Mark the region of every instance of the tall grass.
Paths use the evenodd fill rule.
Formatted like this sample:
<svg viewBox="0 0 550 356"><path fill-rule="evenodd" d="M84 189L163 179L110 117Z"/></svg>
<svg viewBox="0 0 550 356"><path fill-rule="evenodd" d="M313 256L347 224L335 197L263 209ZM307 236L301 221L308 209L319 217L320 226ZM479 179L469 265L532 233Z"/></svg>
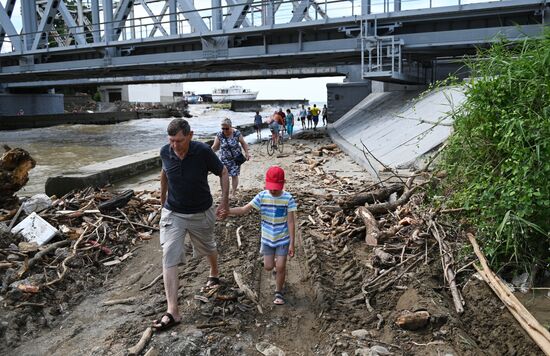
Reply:
<svg viewBox="0 0 550 356"><path fill-rule="evenodd" d="M454 132L443 155L443 166L450 173L445 188L450 194L450 204L465 208L467 221L476 226L486 253L494 268L511 267L515 270L527 270L535 264L550 264L550 31L546 31L543 39L528 39L519 44L500 42L488 49L480 51L477 60L468 61L472 79L467 85L465 105L454 113Z"/></svg>

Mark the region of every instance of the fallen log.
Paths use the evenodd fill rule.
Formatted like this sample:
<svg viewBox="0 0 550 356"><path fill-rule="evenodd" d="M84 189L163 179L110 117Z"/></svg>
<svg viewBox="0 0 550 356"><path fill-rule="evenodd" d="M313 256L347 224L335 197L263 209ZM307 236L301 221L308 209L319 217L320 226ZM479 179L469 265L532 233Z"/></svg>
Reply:
<svg viewBox="0 0 550 356"><path fill-rule="evenodd" d="M377 221L368 209L364 207L359 207L356 211L356 215L362 219L365 225L366 229L365 242L370 246L376 246L378 243L378 239L380 234L380 230L379 230Z"/></svg>
<svg viewBox="0 0 550 356"><path fill-rule="evenodd" d="M397 207L406 203L414 193L420 186L416 186L411 189L406 191L394 202L390 202L382 203L371 205L367 205L366 208L368 210L373 214L380 214L389 212L394 211Z"/></svg>
<svg viewBox="0 0 550 356"><path fill-rule="evenodd" d="M495 274L490 268L485 257L479 247L473 234L468 233L467 236L474 249L474 251L480 262L482 268L474 264L475 267L485 281L506 306L513 316L546 355L550 355L550 332L540 324L518 300Z"/></svg>
<svg viewBox="0 0 550 356"><path fill-rule="evenodd" d="M358 206L362 206L366 204L373 204L377 202L384 202L388 200L392 193L402 194L404 190L404 185L400 184L394 184L387 187L378 189L368 192L364 192L348 196L342 199L338 204L344 209L352 209Z"/></svg>

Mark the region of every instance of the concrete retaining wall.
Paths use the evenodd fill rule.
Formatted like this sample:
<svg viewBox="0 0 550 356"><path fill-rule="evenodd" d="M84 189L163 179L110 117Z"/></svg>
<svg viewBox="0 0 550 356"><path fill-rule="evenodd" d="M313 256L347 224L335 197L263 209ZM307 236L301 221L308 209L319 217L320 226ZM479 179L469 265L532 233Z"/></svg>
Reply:
<svg viewBox="0 0 550 356"><path fill-rule="evenodd" d="M305 100L294 100L279 99L275 100L231 100L231 110L237 112L248 112L261 111L263 106L268 106L286 109L289 108L297 108L303 105L308 106L310 101L303 99Z"/></svg>
<svg viewBox="0 0 550 356"><path fill-rule="evenodd" d="M134 176L142 174L148 170L161 168L160 147L159 148L113 159L103 162L82 167L72 172L65 172L58 176L48 178L45 185L45 193L50 196L55 195L60 197L74 189L82 189L88 187L102 187L106 185L125 180ZM244 135L253 134L254 129L252 124L236 126ZM214 139L206 138L201 140L209 145L213 144Z"/></svg>
<svg viewBox="0 0 550 356"><path fill-rule="evenodd" d="M442 144L450 134L452 129L452 120L447 114L453 106L460 106L465 99L462 90L456 87L448 87L435 90L421 96L422 91L401 91L377 93L372 93L335 123L329 126L329 133L334 141L349 155L356 161L369 170L371 174L375 175L384 167L376 161L381 160L386 166L394 168L412 168L420 157ZM366 150L363 145L367 148L370 154Z"/></svg>
<svg viewBox="0 0 550 356"><path fill-rule="evenodd" d="M74 189L80 189L88 187L101 187L145 172L152 169L161 167L161 162L159 154L160 148L131 155L117 158L100 163L82 167L76 171L63 173L62 175L48 178L45 185L45 193L50 196L55 195L60 197Z"/></svg>

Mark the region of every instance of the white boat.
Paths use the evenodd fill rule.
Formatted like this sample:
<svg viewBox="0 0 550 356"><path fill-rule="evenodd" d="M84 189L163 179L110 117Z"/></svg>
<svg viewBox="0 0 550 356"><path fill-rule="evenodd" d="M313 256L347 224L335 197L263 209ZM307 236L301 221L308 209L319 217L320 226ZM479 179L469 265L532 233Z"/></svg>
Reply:
<svg viewBox="0 0 550 356"><path fill-rule="evenodd" d="M190 104L194 104L201 103L203 102L203 98L199 95L195 94L195 92L189 91L185 91L183 94L183 100L187 101Z"/></svg>
<svg viewBox="0 0 550 356"><path fill-rule="evenodd" d="M238 85L232 85L228 88L218 88L213 90L212 97L213 102L228 102L232 100L255 100L258 94L258 91L252 91L249 89L245 89Z"/></svg>

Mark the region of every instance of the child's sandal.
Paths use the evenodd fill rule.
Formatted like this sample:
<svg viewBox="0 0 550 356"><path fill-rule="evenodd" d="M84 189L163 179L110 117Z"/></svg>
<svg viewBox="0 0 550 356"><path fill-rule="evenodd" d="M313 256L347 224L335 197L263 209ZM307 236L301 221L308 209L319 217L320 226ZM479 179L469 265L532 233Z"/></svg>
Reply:
<svg viewBox="0 0 550 356"><path fill-rule="evenodd" d="M283 305L285 304L285 300L283 294L280 292L276 291L275 294L275 298L273 302L276 305Z"/></svg>

